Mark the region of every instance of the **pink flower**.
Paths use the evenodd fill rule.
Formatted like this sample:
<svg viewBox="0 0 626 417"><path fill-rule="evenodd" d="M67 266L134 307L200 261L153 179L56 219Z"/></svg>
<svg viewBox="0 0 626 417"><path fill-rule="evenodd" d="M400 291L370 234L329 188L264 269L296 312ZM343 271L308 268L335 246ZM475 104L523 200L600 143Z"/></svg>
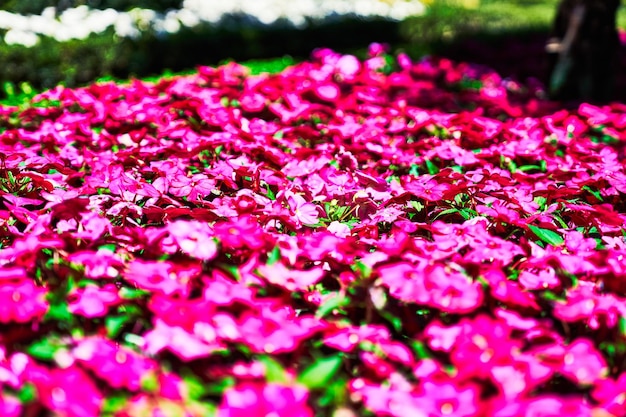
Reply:
<svg viewBox="0 0 626 417"><path fill-rule="evenodd" d="M35 385L39 401L51 411L70 417L99 417L104 399L103 395L88 375L78 367L72 366L66 369L55 369L51 370L35 365L30 365L28 372L28 380Z"/></svg>
<svg viewBox="0 0 626 417"><path fill-rule="evenodd" d="M135 284L140 288L149 291L160 292L167 295L176 294L187 294L191 278L194 271L177 271L172 263L165 261L150 261L134 260L128 264L127 271L123 274L126 279Z"/></svg>
<svg viewBox="0 0 626 417"><path fill-rule="evenodd" d="M616 380L611 378L596 380L592 393L593 398L600 403L602 407L613 415L617 416L626 414L626 373L621 373Z"/></svg>
<svg viewBox="0 0 626 417"><path fill-rule="evenodd" d="M82 339L72 351L72 354L84 368L88 369L100 378L104 380L114 388L125 388L131 391L138 391L141 387L141 380L150 372L157 371L157 365L154 361L150 360L131 350L111 341L97 337Z"/></svg>
<svg viewBox="0 0 626 417"><path fill-rule="evenodd" d="M293 194L288 200L290 208L298 224L312 225L318 223L319 214L318 207L314 204L308 202L301 196L297 194Z"/></svg>
<svg viewBox="0 0 626 417"><path fill-rule="evenodd" d="M361 70L361 64L359 60L355 56L351 55L343 55L337 60L336 65L337 72L345 79L349 80L355 77Z"/></svg>
<svg viewBox="0 0 626 417"><path fill-rule="evenodd" d="M146 352L152 355L159 353L162 349L168 349L184 361L189 361L210 356L214 351L224 349L219 343L207 343L195 335L177 326L170 326L160 319L156 319L154 327L144 337L145 343L144 348Z"/></svg>
<svg viewBox="0 0 626 417"><path fill-rule="evenodd" d="M264 109L266 103L266 99L263 95L256 93L243 93L239 100L244 111L251 112L251 113L258 112Z"/></svg>
<svg viewBox="0 0 626 417"><path fill-rule="evenodd" d="M195 174L194 176L188 177L181 175L176 176L170 180L169 193L174 196L179 197L185 197L190 201L197 201L209 195L215 189L217 184L215 180L210 179L204 174Z"/></svg>
<svg viewBox="0 0 626 417"><path fill-rule="evenodd" d="M349 352L351 351L362 342L367 341L376 344L380 342L387 341L391 338L389 331L385 327L378 325L363 325L358 327L354 326L346 326L327 333L324 338L324 344L335 349L345 352Z"/></svg>
<svg viewBox="0 0 626 417"><path fill-rule="evenodd" d="M244 382L226 391L217 412L217 417L264 417L269 416L312 417L314 414L307 404L308 392L304 387L298 385L287 386L271 383L254 383Z"/></svg>
<svg viewBox="0 0 626 417"><path fill-rule="evenodd" d="M219 223L214 226L214 232L215 236L225 248L230 248L237 249L246 247L254 250L258 250L264 247L268 239L263 232L255 218L247 215L242 215L230 221Z"/></svg>
<svg viewBox="0 0 626 417"><path fill-rule="evenodd" d="M193 221L176 220L168 225L168 230L172 237L183 253L185 253L193 257L206 261L213 259L217 255L218 249L213 237L213 233L209 226L204 223Z"/></svg>
<svg viewBox="0 0 626 417"><path fill-rule="evenodd" d="M316 284L322 279L325 274L321 267L315 267L308 270L296 270L287 268L282 262L277 262L271 265L259 265L258 271L269 283L280 286L291 292L302 291Z"/></svg>
<svg viewBox="0 0 626 417"><path fill-rule="evenodd" d="M213 304L225 306L230 305L236 302L251 306L255 305L253 298L256 292L254 289L239 282L236 282L228 278L226 274L216 269L212 273L211 278L204 278L204 286L203 299Z"/></svg>
<svg viewBox="0 0 626 417"><path fill-rule="evenodd" d="M102 287L94 284L90 284L82 288L78 288L69 294L70 300L68 310L74 314L90 318L105 316L110 306L114 306L120 303L121 299L118 294L117 288L112 284L108 284Z"/></svg>
<svg viewBox="0 0 626 417"><path fill-rule="evenodd" d="M479 403L480 397L480 393L476 386L468 385L461 387L451 382L444 382L438 383L425 380L422 385L423 389L423 396L429 404L431 411L431 415L452 415L461 417L480 416L482 411Z"/></svg>
<svg viewBox="0 0 626 417"><path fill-rule="evenodd" d="M560 371L565 376L582 385L592 385L596 381L607 376L609 370L605 360L601 354L589 340L579 339L566 348L563 358L563 366Z"/></svg>
<svg viewBox="0 0 626 417"><path fill-rule="evenodd" d="M48 304L45 299L47 292L44 288L36 286L30 279L23 279L16 282L2 282L0 286L0 323L9 323L13 322L22 323L26 323L35 320L41 319L48 310Z"/></svg>
<svg viewBox="0 0 626 417"><path fill-rule="evenodd" d="M333 221L328 225L327 230L331 233L338 237L343 238L350 235L351 233L350 227L348 225L341 223L337 221Z"/></svg>
<svg viewBox="0 0 626 417"><path fill-rule="evenodd" d="M96 252L90 251L84 251L72 253L69 257L70 262L85 266L85 276L89 278L116 278L119 274L119 269L122 265L122 261L112 252L106 249L103 249Z"/></svg>
<svg viewBox="0 0 626 417"><path fill-rule="evenodd" d="M7 394L0 394L0 414L5 417L17 417L22 416L22 405L19 399Z"/></svg>
<svg viewBox="0 0 626 417"><path fill-rule="evenodd" d="M6 355L6 349L0 347L0 384L10 387L15 390L22 388L27 376L26 371L29 365L32 361L32 357L20 352L12 354L10 357Z"/></svg>
<svg viewBox="0 0 626 417"><path fill-rule="evenodd" d="M551 267L547 267L536 271L525 269L521 271L518 278L519 282L527 289L532 290L554 288L558 287L561 283L556 274L555 270Z"/></svg>
<svg viewBox="0 0 626 417"><path fill-rule="evenodd" d="M483 298L482 288L478 282L474 282L468 277L457 271L438 265L424 267L420 266L417 267L404 263L381 267L378 271L382 278L383 283L388 287L391 295L402 301L433 306L448 312L461 313L471 311L480 306Z"/></svg>
<svg viewBox="0 0 626 417"><path fill-rule="evenodd" d="M298 348L300 344L310 338L316 333L324 329L324 324L311 316L297 316L291 307L285 306L273 305L273 303L268 303L255 312L245 312L239 320L238 329L240 333L237 339L247 345L255 352L276 354L284 352L291 352Z"/></svg>

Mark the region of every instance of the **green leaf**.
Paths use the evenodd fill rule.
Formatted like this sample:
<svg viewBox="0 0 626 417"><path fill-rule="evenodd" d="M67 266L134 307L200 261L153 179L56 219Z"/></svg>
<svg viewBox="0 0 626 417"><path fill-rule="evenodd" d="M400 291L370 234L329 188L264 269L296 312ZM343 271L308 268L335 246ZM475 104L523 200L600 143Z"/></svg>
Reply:
<svg viewBox="0 0 626 417"><path fill-rule="evenodd" d="M128 402L128 395L119 392L115 392L106 396L102 405L101 415L113 415L123 410Z"/></svg>
<svg viewBox="0 0 626 417"><path fill-rule="evenodd" d="M551 245L556 246L560 246L564 244L563 238L557 233L548 229L544 229L533 225L528 225L529 229L540 239L544 242Z"/></svg>
<svg viewBox="0 0 626 417"><path fill-rule="evenodd" d="M582 187L582 189L587 191L595 197L598 201L602 202L604 201L600 192L601 191L593 190L590 186L586 185Z"/></svg>
<svg viewBox="0 0 626 417"><path fill-rule="evenodd" d="M438 173L439 173L439 168L435 165L430 160L426 160L425 162L427 169L427 170L430 175L434 175Z"/></svg>
<svg viewBox="0 0 626 417"><path fill-rule="evenodd" d="M276 195L271 189L269 184L265 186L266 190L266 195L270 200L275 201L276 199Z"/></svg>
<svg viewBox="0 0 626 417"><path fill-rule="evenodd" d="M216 382L206 385L203 384L202 387L203 395L222 395L225 390L235 385L235 377L229 376L219 380ZM194 398L193 394L190 393L191 398Z"/></svg>
<svg viewBox="0 0 626 417"><path fill-rule="evenodd" d="M551 291L546 290L541 293L541 296L545 299L549 301L556 301L554 302L564 301L565 299L564 297Z"/></svg>
<svg viewBox="0 0 626 417"><path fill-rule="evenodd" d="M28 347L26 351L30 355L38 359L45 361L52 361L56 352L63 347L54 339L49 337L35 342Z"/></svg>
<svg viewBox="0 0 626 417"><path fill-rule="evenodd" d="M144 290L125 287L121 287L119 291L119 296L124 299L128 300L141 298L145 296L150 294L150 292Z"/></svg>
<svg viewBox="0 0 626 417"><path fill-rule="evenodd" d="M431 356L428 351L427 347L425 346L423 342L416 340L412 342L412 346L417 358L422 359L430 358Z"/></svg>
<svg viewBox="0 0 626 417"><path fill-rule="evenodd" d="M379 310L379 314L388 321L389 321L396 332L400 333L402 329L402 320L398 317L387 311L383 310Z"/></svg>
<svg viewBox="0 0 626 417"><path fill-rule="evenodd" d="M319 399L318 403L320 407L328 407L334 405L338 405L345 404L347 400L348 392L348 381L344 378L335 378L330 382L328 386L324 391L323 395Z"/></svg>
<svg viewBox="0 0 626 417"><path fill-rule="evenodd" d="M525 165L518 168L518 170L523 172L530 171L534 170L541 171L541 167L536 165Z"/></svg>
<svg viewBox="0 0 626 417"><path fill-rule="evenodd" d="M365 279L369 278L372 272L372 268L367 265L361 261L360 260L356 260L354 264L352 269L359 272L364 279Z"/></svg>
<svg viewBox="0 0 626 417"><path fill-rule="evenodd" d="M188 368L184 368L180 373L181 377L182 377L185 384L186 390L187 395L192 399L197 400L204 396L207 392L205 384L201 381L199 377L190 370ZM232 379L225 383L223 378L220 382L224 387L221 392L215 394L221 394L225 389L234 384L234 378L230 377Z"/></svg>
<svg viewBox="0 0 626 417"><path fill-rule="evenodd" d="M333 378L341 366L343 361L342 354L337 354L329 357L317 359L313 364L308 367L298 376L297 381L304 385L310 390L321 389L328 386L329 383Z"/></svg>
<svg viewBox="0 0 626 417"><path fill-rule="evenodd" d="M230 274L230 276L239 281L241 279L241 275L237 266L235 265L225 264L221 263L217 266L219 266L219 268Z"/></svg>
<svg viewBox="0 0 626 417"><path fill-rule="evenodd" d="M105 321L105 325L107 332L107 336L111 339L115 339L120 334L121 330L126 323L132 318L127 315L121 316L110 316L106 317Z"/></svg>
<svg viewBox="0 0 626 417"><path fill-rule="evenodd" d="M281 254L279 246L275 246L268 256L267 266L268 265L272 265L276 263L281 259Z"/></svg>
<svg viewBox="0 0 626 417"><path fill-rule="evenodd" d="M287 383L289 379L285 370L283 366L277 361L269 356L264 355L259 358L259 361L265 366L266 374L266 378L267 382L274 383Z"/></svg>
<svg viewBox="0 0 626 417"><path fill-rule="evenodd" d="M340 293L336 292L335 294L326 299L322 305L318 308L314 316L319 319L324 317L333 311L342 307L349 304L349 299Z"/></svg>
<svg viewBox="0 0 626 417"><path fill-rule="evenodd" d="M37 391L34 385L29 382L25 382L21 389L17 393L17 397L23 405L24 404L29 403L33 401L37 398Z"/></svg>
<svg viewBox="0 0 626 417"><path fill-rule="evenodd" d="M102 245L98 247L98 250L105 250L115 253L117 246L114 244L111 243L109 244Z"/></svg>
<svg viewBox="0 0 626 417"><path fill-rule="evenodd" d="M433 221L440 217L445 215L459 212L459 210L455 208L449 208L451 209L447 209L440 212L433 218Z"/></svg>
<svg viewBox="0 0 626 417"><path fill-rule="evenodd" d="M620 317L619 322L619 326L620 332L622 336L626 336L626 318L624 317Z"/></svg>
<svg viewBox="0 0 626 417"><path fill-rule="evenodd" d="M545 197L541 196L537 196L533 198L534 202L538 204L539 208L540 212L541 211L545 210L545 206L547 202L547 200Z"/></svg>
<svg viewBox="0 0 626 417"><path fill-rule="evenodd" d="M570 228L568 226L560 216L554 213L553 212L552 217L562 228L566 229Z"/></svg>
<svg viewBox="0 0 626 417"><path fill-rule="evenodd" d="M159 385L158 374L157 376L156 372L152 371L145 373L141 376L140 385L142 390L146 392L157 392Z"/></svg>
<svg viewBox="0 0 626 417"><path fill-rule="evenodd" d="M64 301L59 302L51 303L49 309L44 318L44 321L56 320L68 324L73 323L74 317L68 308L68 302Z"/></svg>
<svg viewBox="0 0 626 417"><path fill-rule="evenodd" d="M477 212L474 210L466 208L464 208L460 210L459 213L465 220L468 220L477 216Z"/></svg>

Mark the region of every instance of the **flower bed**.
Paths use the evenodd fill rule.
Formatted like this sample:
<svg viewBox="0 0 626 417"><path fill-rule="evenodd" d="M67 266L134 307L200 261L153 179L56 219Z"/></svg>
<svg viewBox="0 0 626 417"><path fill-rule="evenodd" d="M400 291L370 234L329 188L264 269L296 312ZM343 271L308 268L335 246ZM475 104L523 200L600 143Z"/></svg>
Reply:
<svg viewBox="0 0 626 417"><path fill-rule="evenodd" d="M1 415L14 416L51 412L69 416L209 416L527 416L540 414L618 416L626 414L624 267L624 105L597 107L584 104L571 113L541 99L540 87L507 81L485 68L443 60L410 61L407 56L388 57L380 45L372 45L366 62L325 49L316 51L312 59L273 75L250 76L237 63L216 68L200 67L195 75L128 84L100 83L79 89L55 88L22 107L3 107L0 158L1 219L0 322Z"/></svg>

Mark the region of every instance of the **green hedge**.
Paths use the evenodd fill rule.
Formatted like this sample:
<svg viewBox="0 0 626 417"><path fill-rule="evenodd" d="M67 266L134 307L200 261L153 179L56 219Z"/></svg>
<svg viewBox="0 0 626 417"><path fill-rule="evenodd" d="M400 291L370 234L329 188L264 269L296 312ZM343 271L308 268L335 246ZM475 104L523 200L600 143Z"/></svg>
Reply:
<svg viewBox="0 0 626 417"><path fill-rule="evenodd" d="M360 47L362 51L371 42L388 42L396 45L401 42L398 23L381 19L371 20L347 19L340 22L314 26L304 30L281 28L247 28L239 30L219 29L210 25L203 25L190 29L182 29L179 33L165 37L147 35L138 40L117 38L111 28L101 34L94 34L87 39L60 42L42 36L39 44L31 48L0 43L0 82L10 82L17 85L27 81L34 89L50 88L60 83L70 86L81 85L103 77L127 78L131 76L144 77L159 74L165 70L180 71L200 65L214 65L226 59L244 60L257 59L288 55L298 58L307 58L313 49L323 46L330 47L343 52L353 52Z"/></svg>
<svg viewBox="0 0 626 417"><path fill-rule="evenodd" d="M102 9L111 8L121 11L127 11L133 8L139 8L150 9L163 12L168 9L181 9L183 0L6 0L1 2L0 9L14 13L25 14L40 14L46 7L56 7L60 10L83 5L87 5L91 8Z"/></svg>

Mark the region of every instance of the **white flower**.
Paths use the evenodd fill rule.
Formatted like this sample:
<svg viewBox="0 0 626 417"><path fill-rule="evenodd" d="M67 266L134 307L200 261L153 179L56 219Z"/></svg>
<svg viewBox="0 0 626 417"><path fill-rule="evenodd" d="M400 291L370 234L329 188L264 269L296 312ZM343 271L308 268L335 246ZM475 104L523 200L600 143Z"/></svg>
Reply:
<svg viewBox="0 0 626 417"><path fill-rule="evenodd" d="M162 36L176 33L183 27L192 28L200 24L220 24L232 26L247 25L286 25L294 27L304 27L310 19L319 22L336 20L343 16L364 17L379 16L387 19L400 20L412 15L423 14L424 6L417 0L231 0L184 0L181 10L170 10L164 15L153 10L136 8L126 12L119 12L112 9L96 10L83 6L67 9L57 18L55 9L51 7L47 8L38 16L26 16L0 11L0 29L8 30L5 39L6 43L33 46L38 42L38 35L50 36L60 41L66 41L72 39L83 39L94 33L101 33L111 26L118 37L136 38L146 31L153 31Z"/></svg>
<svg viewBox="0 0 626 417"><path fill-rule="evenodd" d="M28 31L17 30L11 29L5 35L4 41L8 44L15 44L22 45L27 47L31 47L36 45L39 41L39 37L35 33Z"/></svg>

